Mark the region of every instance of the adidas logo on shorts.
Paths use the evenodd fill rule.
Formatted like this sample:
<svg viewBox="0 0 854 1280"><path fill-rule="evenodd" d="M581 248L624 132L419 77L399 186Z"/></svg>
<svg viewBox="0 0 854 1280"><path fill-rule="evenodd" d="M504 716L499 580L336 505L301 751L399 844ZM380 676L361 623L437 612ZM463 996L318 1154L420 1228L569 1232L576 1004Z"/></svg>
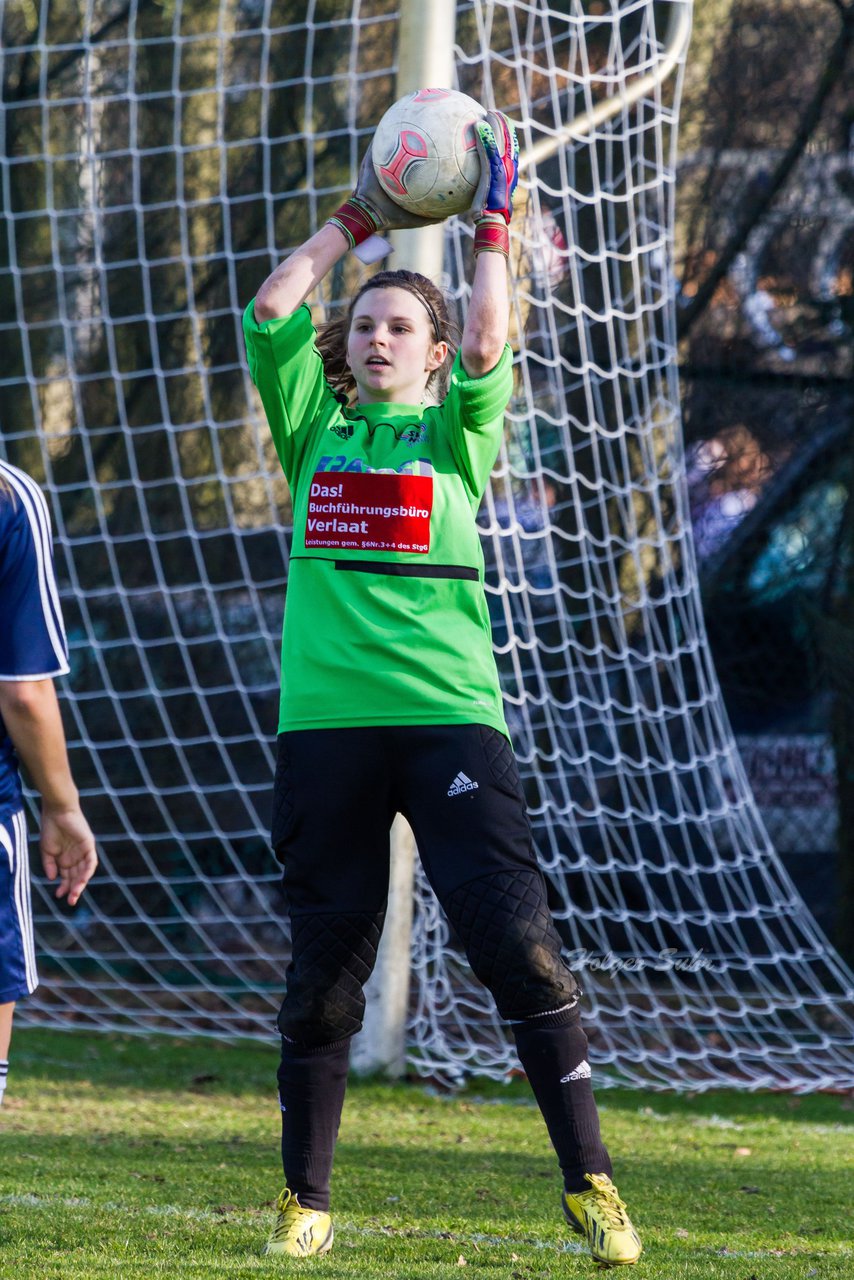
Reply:
<svg viewBox="0 0 854 1280"><path fill-rule="evenodd" d="M461 771L453 781L447 793L449 797L451 797L470 791L478 789L478 783L472 780Z"/></svg>
<svg viewBox="0 0 854 1280"><path fill-rule="evenodd" d="M561 1078L561 1083L566 1083L591 1078L592 1073L591 1068L587 1060L583 1060L579 1065L565 1076Z"/></svg>

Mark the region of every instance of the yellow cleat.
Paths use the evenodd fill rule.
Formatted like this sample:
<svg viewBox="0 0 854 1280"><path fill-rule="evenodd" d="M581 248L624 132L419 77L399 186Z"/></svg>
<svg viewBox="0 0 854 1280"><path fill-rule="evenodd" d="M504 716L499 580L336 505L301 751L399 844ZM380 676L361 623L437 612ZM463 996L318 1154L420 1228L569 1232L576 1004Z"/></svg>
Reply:
<svg viewBox="0 0 854 1280"><path fill-rule="evenodd" d="M562 1202L565 1216L571 1228L578 1233L586 1236L593 1259L603 1267L634 1264L642 1252L641 1241L626 1211L626 1206L610 1179L605 1174L586 1174L585 1178L591 1185L591 1190L573 1194L563 1192Z"/></svg>
<svg viewBox="0 0 854 1280"><path fill-rule="evenodd" d="M278 1215L274 1229L264 1249L265 1255L285 1255L293 1257L305 1257L324 1254L331 1249L333 1241L333 1229L330 1215L322 1211L302 1207L293 1193L286 1186L278 1197L276 1204Z"/></svg>

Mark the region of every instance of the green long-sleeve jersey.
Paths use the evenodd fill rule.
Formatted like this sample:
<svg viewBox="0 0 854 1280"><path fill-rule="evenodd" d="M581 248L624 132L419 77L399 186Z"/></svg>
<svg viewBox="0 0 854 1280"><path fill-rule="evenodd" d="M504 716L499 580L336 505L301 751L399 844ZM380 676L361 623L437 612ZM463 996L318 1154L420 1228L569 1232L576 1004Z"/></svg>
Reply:
<svg viewBox="0 0 854 1280"><path fill-rule="evenodd" d="M279 731L372 725L482 723L506 732L483 584L484 564L475 516L501 441L503 417L512 389L511 352L507 346L497 366L482 378L469 378L457 357L448 394L440 406L371 403L346 407L326 382L309 309L303 306L291 316L257 324L251 303L243 318L251 377L258 388L293 501L294 530L284 617Z"/></svg>

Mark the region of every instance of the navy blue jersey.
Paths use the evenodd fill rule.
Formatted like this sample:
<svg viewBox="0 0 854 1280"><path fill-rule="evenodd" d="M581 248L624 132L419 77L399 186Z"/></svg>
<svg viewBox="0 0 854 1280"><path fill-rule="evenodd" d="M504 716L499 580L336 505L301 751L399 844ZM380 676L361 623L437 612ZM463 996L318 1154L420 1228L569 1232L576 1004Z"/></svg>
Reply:
<svg viewBox="0 0 854 1280"><path fill-rule="evenodd" d="M68 672L67 645L53 569L50 522L46 503L39 489L28 475L0 460L0 681L39 680ZM22 802L20 778L13 745L0 718L0 823L20 808Z"/></svg>

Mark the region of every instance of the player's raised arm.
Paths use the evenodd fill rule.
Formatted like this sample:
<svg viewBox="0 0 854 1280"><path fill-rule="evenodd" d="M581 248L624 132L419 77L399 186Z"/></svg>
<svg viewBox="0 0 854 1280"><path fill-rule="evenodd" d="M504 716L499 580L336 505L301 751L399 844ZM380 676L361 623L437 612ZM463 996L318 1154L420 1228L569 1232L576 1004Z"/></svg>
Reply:
<svg viewBox="0 0 854 1280"><path fill-rule="evenodd" d="M351 246L343 232L336 226L329 222L274 269L258 290L254 305L255 319L259 323L293 314L302 303Z"/></svg>
<svg viewBox="0 0 854 1280"><path fill-rule="evenodd" d="M444 219L420 216L403 209L386 195L376 178L373 165L372 149L370 145L361 165L357 184L352 194L320 230L282 262L261 285L253 305L257 323L293 314L340 259L351 249L357 249L373 237L378 237L388 230L432 225Z"/></svg>
<svg viewBox="0 0 854 1280"><path fill-rule="evenodd" d="M512 199L518 180L518 144L515 128L501 112L490 112L477 126L478 143L483 167L483 174L473 208L475 223L474 251L476 264L471 297L460 350L463 367L470 376L481 377L497 365L506 344L509 326L509 298L507 276L509 249L508 227L512 213Z"/></svg>

